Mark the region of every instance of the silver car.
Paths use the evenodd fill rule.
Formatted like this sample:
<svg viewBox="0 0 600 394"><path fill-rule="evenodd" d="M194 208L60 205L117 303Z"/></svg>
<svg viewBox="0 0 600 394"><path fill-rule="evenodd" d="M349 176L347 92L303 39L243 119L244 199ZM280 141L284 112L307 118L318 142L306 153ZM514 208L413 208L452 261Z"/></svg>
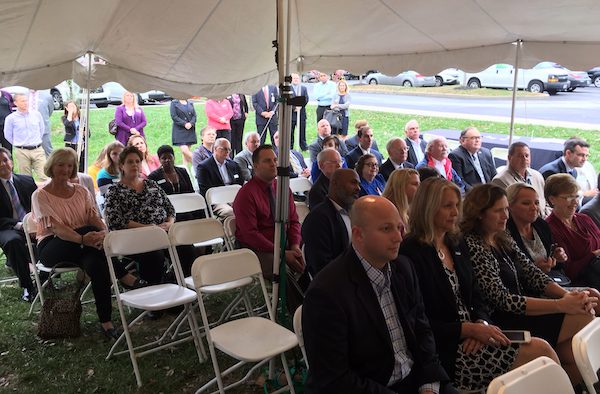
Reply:
<svg viewBox="0 0 600 394"><path fill-rule="evenodd" d="M426 86L431 87L436 86L436 80L434 76L424 76L414 71L410 70L401 73L395 76L388 76L381 73L377 73L369 74L366 78L367 82L372 85L378 84L387 85L395 85L407 87L422 87Z"/></svg>

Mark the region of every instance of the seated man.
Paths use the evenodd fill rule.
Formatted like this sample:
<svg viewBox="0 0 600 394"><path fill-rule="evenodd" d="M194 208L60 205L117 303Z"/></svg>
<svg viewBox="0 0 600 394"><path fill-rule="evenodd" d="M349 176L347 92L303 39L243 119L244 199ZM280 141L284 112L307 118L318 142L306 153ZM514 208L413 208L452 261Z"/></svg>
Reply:
<svg viewBox="0 0 600 394"><path fill-rule="evenodd" d="M246 135L245 140L245 149L240 152L235 156L233 160L237 163L240 169L242 177L244 181L249 181L252 177L253 168L252 165L252 154L260 144L260 135L256 132L251 132Z"/></svg>
<svg viewBox="0 0 600 394"><path fill-rule="evenodd" d="M31 211L31 197L37 187L32 177L27 175L13 174L13 163L10 151L0 146L0 177L2 185L0 189L0 246L7 258L7 265L13 269L18 277L20 286L23 290L22 300L33 301L37 291L31 279L30 265L30 259L26 243L25 235L22 229L22 221L25 215Z"/></svg>
<svg viewBox="0 0 600 394"><path fill-rule="evenodd" d="M422 161L425 156L426 146L426 142L421 138L420 133L420 127L418 122L414 119L407 121L404 129L406 137L405 141L408 147L408 161L415 166Z"/></svg>
<svg viewBox="0 0 600 394"><path fill-rule="evenodd" d="M273 259L275 228L275 203L277 167L277 159L271 145L261 145L253 152L254 177L241 188L237 195L233 204L233 209L236 219L236 238L242 247L247 247L253 250L259 257L263 274L270 281L273 277ZM304 272L304 262L300 248L301 239L300 230L300 225L291 191L289 197L289 224L287 228L287 242L285 256L288 265L294 272Z"/></svg>
<svg viewBox="0 0 600 394"><path fill-rule="evenodd" d="M355 122L354 126L355 128L355 132L353 136L349 138L345 139L345 142L347 150L350 151L357 147L359 142L358 131L361 127L368 126L368 122L364 119L360 119ZM379 151L377 143L374 139L373 142L372 149Z"/></svg>
<svg viewBox="0 0 600 394"><path fill-rule="evenodd" d="M204 197L209 188L235 184L243 185L244 182L239 167L235 161L229 159L231 148L230 142L225 138L220 138L215 141L213 155L203 161L199 164L197 177L199 182L199 191ZM233 214L233 209L227 204L217 204L212 207L214 213L220 218L225 218Z"/></svg>
<svg viewBox="0 0 600 394"><path fill-rule="evenodd" d="M365 196L355 202L350 214L352 229L352 244L344 253L321 270L311 284L303 303L302 324L309 369L306 390L312 393L447 393L456 392L448 383L440 388L440 384L449 380L437 357L433 335L426 316L416 274L409 260L398 254L402 223L397 208L385 198L377 196Z"/></svg>
<svg viewBox="0 0 600 394"><path fill-rule="evenodd" d="M421 162L417 164L415 168L418 169L422 167L427 166L434 168L439 172L442 177L456 184L464 195L465 187L461 178L452 167L452 163L448 157L448 146L445 137L436 137L427 143L425 157Z"/></svg>
<svg viewBox="0 0 600 394"><path fill-rule="evenodd" d="M291 149L289 154L290 170L290 178L294 178L301 177L308 178L310 175L310 170L308 169L303 156L301 153L295 150ZM273 146L276 156L279 156L279 133L277 130L273 136L275 146Z"/></svg>
<svg viewBox="0 0 600 394"><path fill-rule="evenodd" d="M348 169L337 169L331 176L329 194L323 202L313 207L302 224L302 238L305 243L304 249L308 271L313 277L325 266L344 252L350 244L351 236L350 218L348 213L358 196L360 189L360 183L358 175L355 171Z"/></svg>
<svg viewBox="0 0 600 394"><path fill-rule="evenodd" d="M359 139L359 144L351 151L345 156L346 163L348 168L353 169L360 158L362 156L366 154L370 154L374 155L378 162L378 165L381 166L383 160L383 156L376 150L372 149L373 137L373 132L370 126L364 126L359 129L357 134Z"/></svg>
<svg viewBox="0 0 600 394"><path fill-rule="evenodd" d="M493 158L489 149L482 147L481 144L482 138L480 133L476 127L468 127L460 133L460 146L449 153L449 157L452 163L453 168L463 181L467 190L478 184L490 182L496 174L496 170Z"/></svg>
<svg viewBox="0 0 600 394"><path fill-rule="evenodd" d="M330 179L335 170L341 168L342 164L342 160L340 154L333 148L327 148L320 152L317 157L318 164L321 174L311 188L308 195L308 203L311 210L319 204L327 199L327 195L329 190Z"/></svg>
<svg viewBox="0 0 600 394"><path fill-rule="evenodd" d="M326 137L331 135L331 127L329 123L326 119L321 119L317 125L317 131L318 135L316 139L313 143L309 145L308 149L310 154L310 158L312 162L316 162L318 153L323 149L323 139ZM340 153L343 157L348 153L348 151L344 142L345 141L340 140Z"/></svg>
<svg viewBox="0 0 600 394"><path fill-rule="evenodd" d="M207 158L212 156L213 152L213 147L215 142L216 136L216 131L213 127L205 126L201 131L202 144L197 147L193 152L192 157L192 169L196 175L198 166L201 162Z"/></svg>
<svg viewBox="0 0 600 394"><path fill-rule="evenodd" d="M390 175L394 170L404 168L414 168L414 165L407 161L408 155L408 148L405 141L401 138L397 137L393 137L387 142L386 149L388 153L388 158L381 166L379 171L387 182Z"/></svg>

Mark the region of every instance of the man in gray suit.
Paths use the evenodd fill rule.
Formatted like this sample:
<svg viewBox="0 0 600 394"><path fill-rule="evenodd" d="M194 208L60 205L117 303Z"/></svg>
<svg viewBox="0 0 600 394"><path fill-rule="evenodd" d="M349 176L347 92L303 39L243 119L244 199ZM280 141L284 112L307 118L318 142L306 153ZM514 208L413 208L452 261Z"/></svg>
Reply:
<svg viewBox="0 0 600 394"><path fill-rule="evenodd" d="M52 96L48 90L32 91L30 93L30 109L34 109L41 113L44 123L44 132L42 136L42 147L47 158L52 153L53 149L51 141L51 129L50 118L54 110L54 101Z"/></svg>
<svg viewBox="0 0 600 394"><path fill-rule="evenodd" d="M245 141L245 149L236 155L233 160L237 163L240 169L242 177L244 181L248 181L252 178L253 174L252 159L252 154L260 144L260 135L256 132L251 132L246 134Z"/></svg>

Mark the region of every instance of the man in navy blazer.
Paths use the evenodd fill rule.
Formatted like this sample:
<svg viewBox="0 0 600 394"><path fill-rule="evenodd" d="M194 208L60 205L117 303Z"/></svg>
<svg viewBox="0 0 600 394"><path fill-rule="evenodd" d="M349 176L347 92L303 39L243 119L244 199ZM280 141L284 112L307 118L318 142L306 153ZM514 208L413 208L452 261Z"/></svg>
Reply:
<svg viewBox="0 0 600 394"><path fill-rule="evenodd" d="M359 144L345 156L347 167L353 169L360 158L362 156L368 153L374 155L378 162L378 165L381 166L383 160L383 156L377 151L372 148L373 136L373 132L370 126L367 125L360 128L357 133L359 140Z"/></svg>
<svg viewBox="0 0 600 394"><path fill-rule="evenodd" d="M355 202L351 212L352 242L343 254L331 262L317 274L310 286L303 303L302 324L309 369L305 391L309 393L435 393L456 393L450 385L445 384L449 378L438 360L432 331L427 318L415 271L408 259L397 255L401 240L401 220L396 207L385 198L377 196L364 196Z"/></svg>
<svg viewBox="0 0 600 394"><path fill-rule="evenodd" d="M231 150L230 142L225 138L220 138L215 141L213 156L202 161L197 168L197 174L200 194L204 196L209 188L234 184L243 185L244 181L239 167L237 163L229 158ZM232 207L227 204L216 204L212 211L218 216L222 218L233 215Z"/></svg>
<svg viewBox="0 0 600 394"><path fill-rule="evenodd" d="M267 124L271 139L271 143L274 143L273 134L278 130L278 124L277 105L279 96L277 87L274 85L267 85L252 96L252 104L256 113L255 119L257 131L261 136L261 145L265 144L266 138L266 130L263 132Z"/></svg>
<svg viewBox="0 0 600 394"><path fill-rule="evenodd" d="M27 175L13 174L13 164L10 150L0 146L0 201L0 246L7 258L7 263L15 272L19 280L20 286L24 289L23 296L24 301L32 301L36 293L36 289L33 284L29 267L30 259L22 226L23 215L31 211L31 196L37 187L32 177ZM10 192L14 188L19 203L15 206Z"/></svg>
<svg viewBox="0 0 600 394"><path fill-rule="evenodd" d="M420 127L418 122L414 119L408 121L405 125L405 133L406 137L405 141L407 145L408 149L408 156L407 160L416 167L419 162L422 161L425 155L427 143L421 138L420 131Z"/></svg>
<svg viewBox="0 0 600 394"><path fill-rule="evenodd" d="M291 148L292 150L294 146L295 129L298 122L298 116L299 118L299 146L302 151L306 151L308 147L306 140L306 111L305 107L308 102L309 97L308 95L307 88L301 84L300 76L296 73L291 73L292 81L292 97L302 96L306 98L306 103L302 106L298 107L294 107L292 114Z"/></svg>
<svg viewBox="0 0 600 394"><path fill-rule="evenodd" d="M407 161L408 155L408 148L406 142L402 139L398 137L393 137L387 142L386 149L388 153L388 159L380 166L379 172L384 178L387 181L392 172L397 169L410 168L414 168L414 165Z"/></svg>
<svg viewBox="0 0 600 394"><path fill-rule="evenodd" d="M583 166L589 157L589 149L590 145L584 140L579 138L570 138L564 142L563 156L541 167L539 171L545 179L557 173L567 173L577 178L577 169Z"/></svg>
<svg viewBox="0 0 600 394"><path fill-rule="evenodd" d="M323 202L312 208L302 224L302 238L304 242L304 251L308 271L313 277L325 266L344 252L350 244L351 234L350 220L348 212L358 197L360 189L360 181L357 173L352 170L339 168L331 176L328 195Z"/></svg>
<svg viewBox="0 0 600 394"><path fill-rule="evenodd" d="M477 184L486 183L490 182L497 174L493 158L489 149L481 147L482 136L476 127L468 127L460 133L460 146L449 153L449 158L452 162L452 167L464 182L467 191Z"/></svg>

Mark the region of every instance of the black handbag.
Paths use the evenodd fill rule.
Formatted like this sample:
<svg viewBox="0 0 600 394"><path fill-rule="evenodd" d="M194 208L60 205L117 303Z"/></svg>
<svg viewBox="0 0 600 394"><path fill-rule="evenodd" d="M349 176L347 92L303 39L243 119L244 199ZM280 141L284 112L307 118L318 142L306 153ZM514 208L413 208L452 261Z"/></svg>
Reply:
<svg viewBox="0 0 600 394"><path fill-rule="evenodd" d="M338 109L329 109L324 111L323 118L327 120L330 124L332 130L336 129L338 130L342 128L342 116L343 116L342 112Z"/></svg>
<svg viewBox="0 0 600 394"><path fill-rule="evenodd" d="M44 299L38 323L38 336L43 339L73 338L81 335L80 319L82 312L80 297L84 283L79 280L72 284L60 289L56 288L53 282L53 278L56 268L61 266L70 267L70 265L64 264L59 264L54 267L49 276Z"/></svg>
<svg viewBox="0 0 600 394"><path fill-rule="evenodd" d="M108 125L108 130L111 135L116 135L117 133L117 127L116 120L114 119L110 121Z"/></svg>

